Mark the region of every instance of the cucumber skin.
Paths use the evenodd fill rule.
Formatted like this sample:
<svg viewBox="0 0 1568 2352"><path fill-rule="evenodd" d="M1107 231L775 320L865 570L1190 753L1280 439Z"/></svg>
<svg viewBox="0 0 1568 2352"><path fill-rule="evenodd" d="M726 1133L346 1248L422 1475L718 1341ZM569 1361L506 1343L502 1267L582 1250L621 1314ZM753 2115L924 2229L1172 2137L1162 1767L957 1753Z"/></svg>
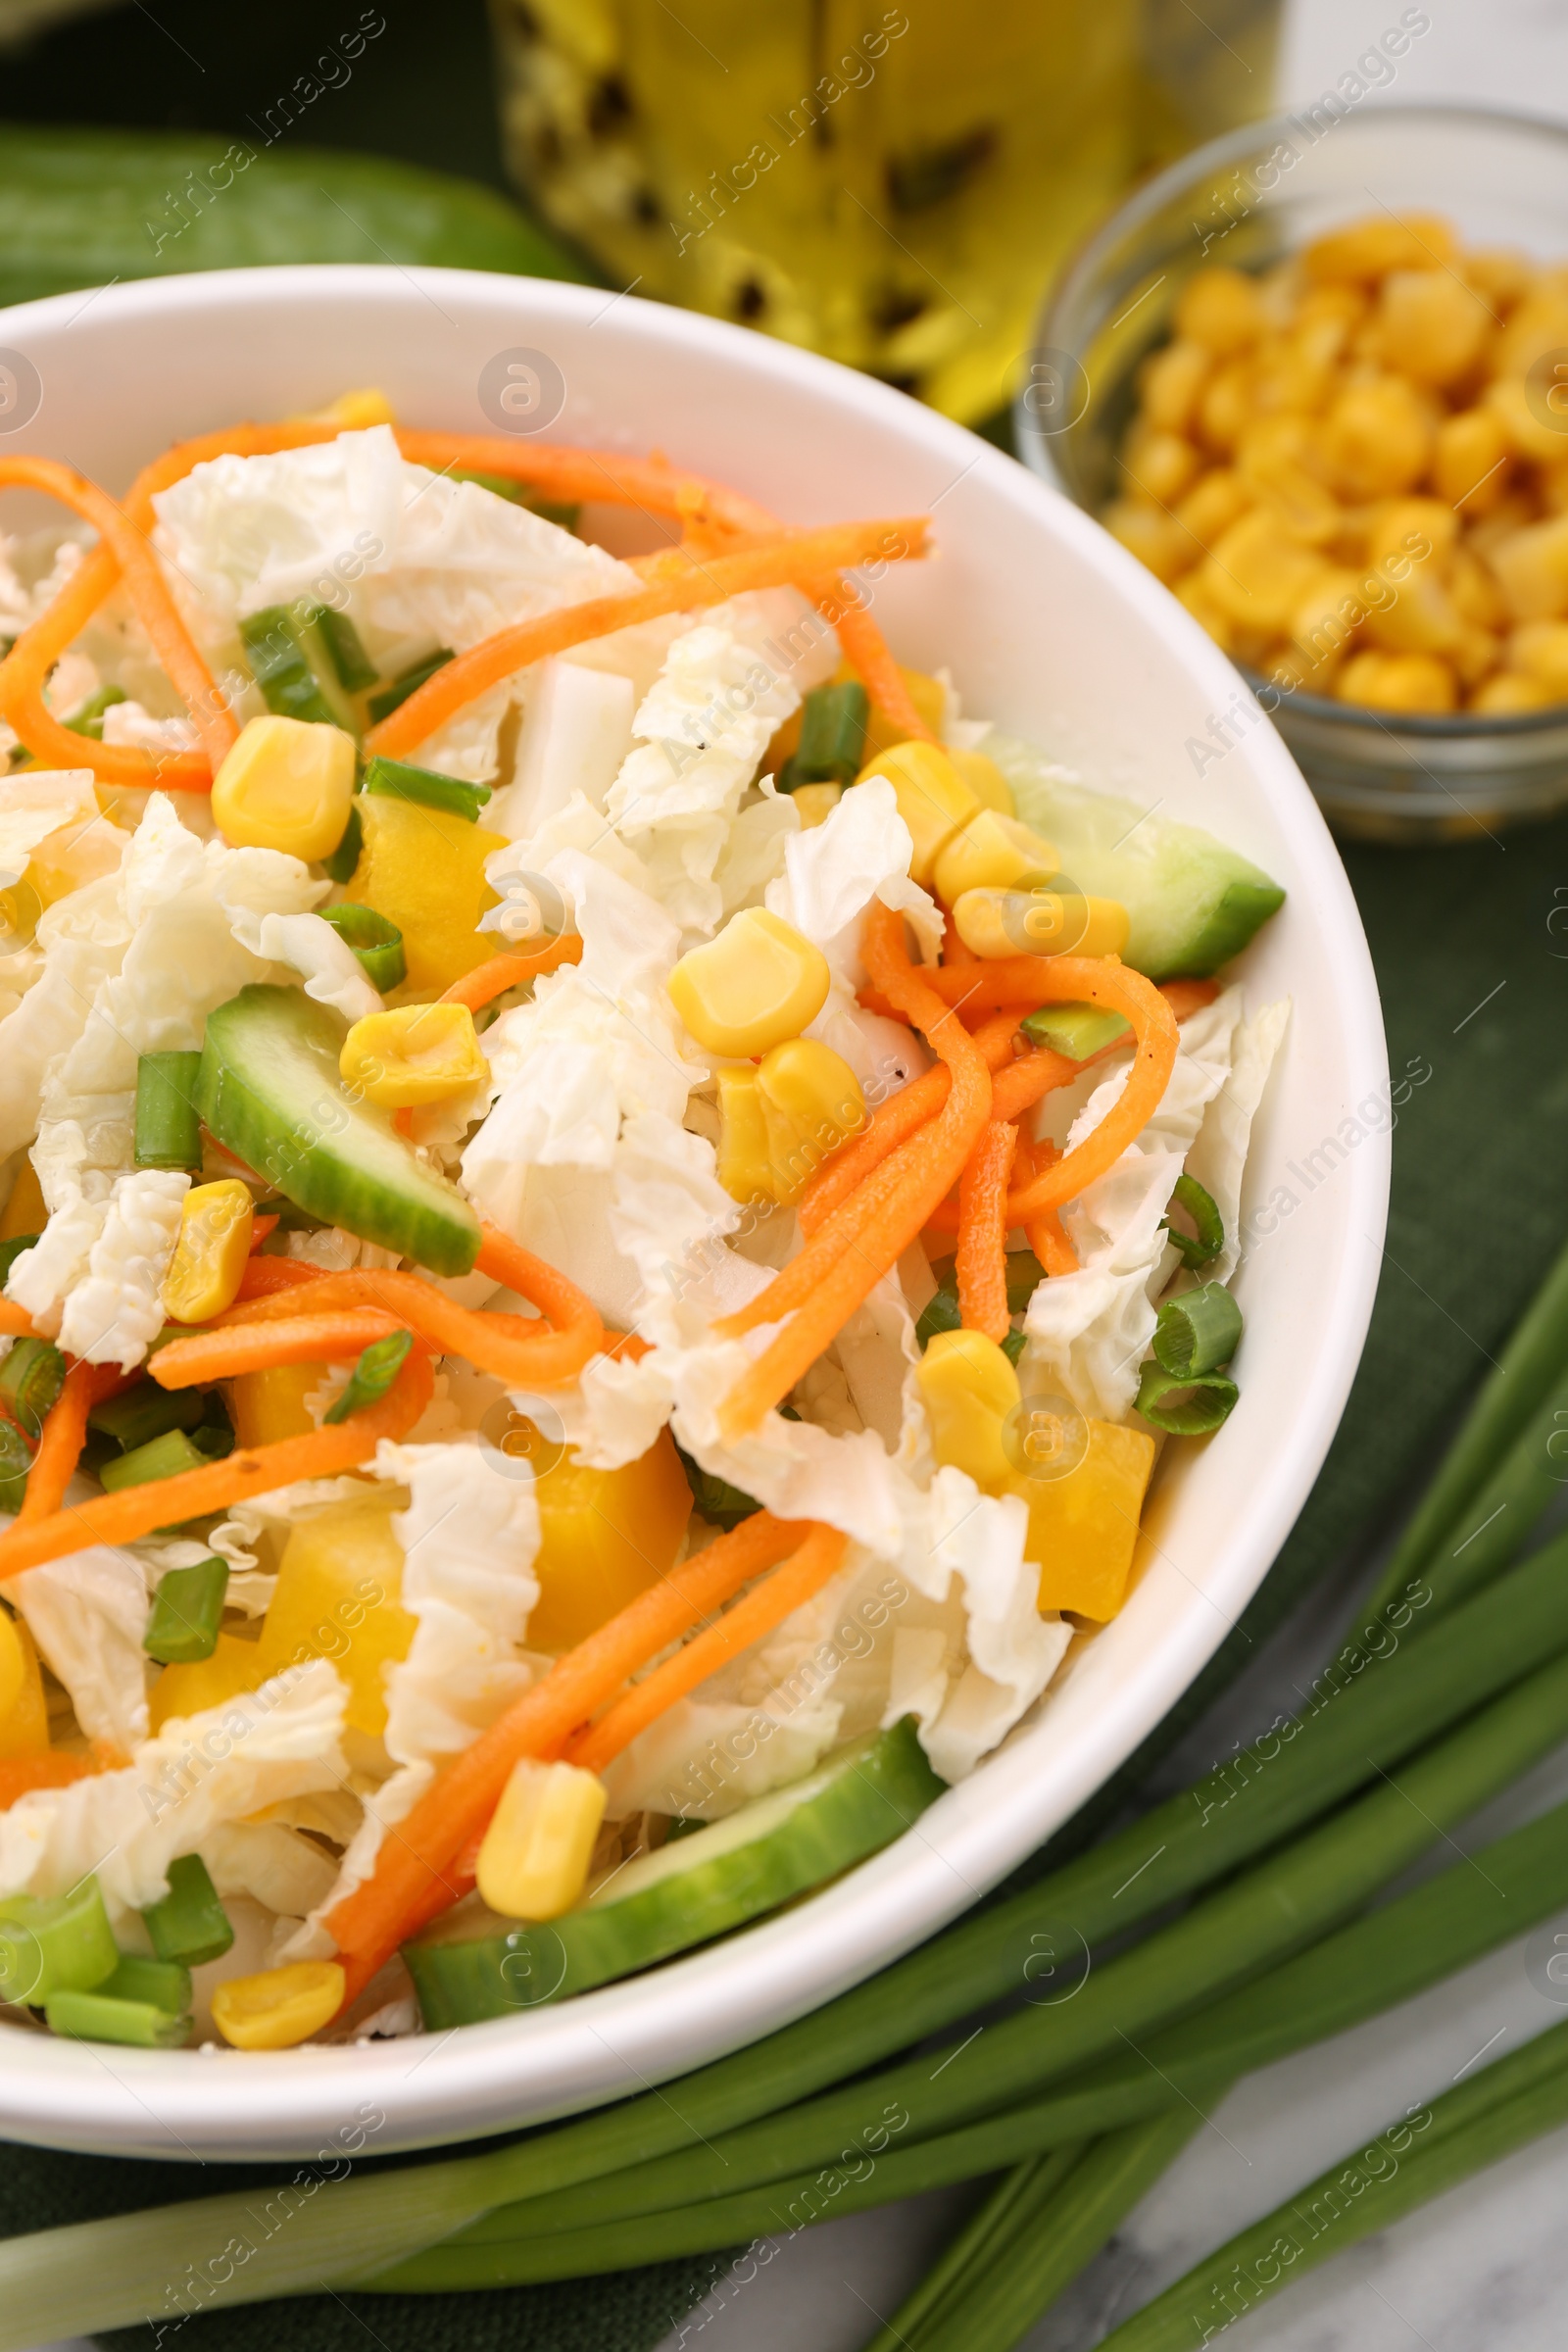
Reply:
<svg viewBox="0 0 1568 2352"><path fill-rule="evenodd" d="M272 153L241 138L7 126L0 147L0 303L8 304L122 279L298 262L427 265L596 282L595 273L504 197L465 179L373 158L291 145Z"/></svg>
<svg viewBox="0 0 1568 2352"><path fill-rule="evenodd" d="M1284 901L1286 892L1254 864L1197 826L1165 820L1119 797L1095 793L1053 772L1048 759L1032 746L993 734L984 745L1013 788L1019 815L1054 842L1064 870L1080 889L1120 900L1127 906L1132 925L1122 959L1152 980L1208 976L1243 950Z"/></svg>
<svg viewBox="0 0 1568 2352"><path fill-rule="evenodd" d="M456 1189L420 1166L381 1115L347 1100L338 1075L341 1027L298 989L254 983L209 1015L196 1091L197 1108L212 1136L300 1207L447 1277L471 1271L481 1242L477 1216ZM313 1064L309 1098L294 1104L270 1101L243 1074L248 1043L270 1044L270 1035L308 1054ZM395 1168L402 1189L394 1193L353 1155L357 1139Z"/></svg>
<svg viewBox="0 0 1568 2352"><path fill-rule="evenodd" d="M808 1890L891 1842L945 1789L920 1748L913 1719L906 1717L875 1740L862 1760L764 1836L618 1902L585 1905L552 1922L462 1942L412 1941L403 1947L427 2032L497 2018L591 1989L718 1936ZM858 1830L854 1819L869 1789L879 1800L877 1821Z"/></svg>

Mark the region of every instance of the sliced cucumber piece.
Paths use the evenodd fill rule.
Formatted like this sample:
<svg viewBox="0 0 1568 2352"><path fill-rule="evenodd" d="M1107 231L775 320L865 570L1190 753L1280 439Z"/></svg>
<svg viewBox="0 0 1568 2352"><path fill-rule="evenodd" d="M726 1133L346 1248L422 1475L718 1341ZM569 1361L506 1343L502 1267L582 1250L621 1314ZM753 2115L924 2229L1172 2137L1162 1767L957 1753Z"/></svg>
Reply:
<svg viewBox="0 0 1568 2352"><path fill-rule="evenodd" d="M329 617L320 607L294 605L267 608L240 621L240 635L254 678L270 711L302 721L332 724L358 737L363 724L340 676L339 640L323 626Z"/></svg>
<svg viewBox="0 0 1568 2352"><path fill-rule="evenodd" d="M341 1021L296 988L252 984L209 1015L196 1094L202 1120L217 1141L309 1213L450 1277L471 1270L481 1241L477 1216L454 1186L421 1164L382 1112L364 1101L354 1102L340 1083L339 1056L345 1032Z"/></svg>
<svg viewBox="0 0 1568 2352"><path fill-rule="evenodd" d="M848 1746L808 1777L618 1868L578 1908L543 1925L506 1921L472 1896L403 1950L428 2030L500 2016L589 1989L719 1936L825 1882L898 1838L944 1788L920 1747L912 1717Z"/></svg>
<svg viewBox="0 0 1568 2352"><path fill-rule="evenodd" d="M1127 908L1132 923L1123 960L1152 980L1209 974L1245 948L1264 921L1283 904L1285 892L1260 869L1202 830L1148 812L1133 802L1088 790L1062 777L1038 749L992 733L984 745L1010 784L1019 816L1054 844L1062 871L1085 893L1118 899Z"/></svg>

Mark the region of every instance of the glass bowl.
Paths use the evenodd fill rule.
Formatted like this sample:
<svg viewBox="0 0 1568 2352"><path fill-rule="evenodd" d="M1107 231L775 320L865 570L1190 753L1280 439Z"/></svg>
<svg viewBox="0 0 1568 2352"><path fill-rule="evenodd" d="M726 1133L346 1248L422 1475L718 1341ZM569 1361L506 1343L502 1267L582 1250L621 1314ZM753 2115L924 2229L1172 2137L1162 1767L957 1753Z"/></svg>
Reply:
<svg viewBox="0 0 1568 2352"><path fill-rule="evenodd" d="M1568 128L1522 114L1447 106L1358 105L1327 94L1316 105L1227 136L1199 150L1144 186L1105 221L1051 294L1015 408L1016 446L1028 466L1094 514L1112 493L1116 451L1134 410L1136 372L1145 356L1167 337L1182 285L1198 269L1221 263L1257 271L1344 220L1383 209L1446 214L1467 244L1517 246L1542 261L1568 261ZM1568 704L1516 716L1399 716L1278 687L1244 669L1337 830L1361 837L1413 841L1464 837L1568 805Z"/></svg>

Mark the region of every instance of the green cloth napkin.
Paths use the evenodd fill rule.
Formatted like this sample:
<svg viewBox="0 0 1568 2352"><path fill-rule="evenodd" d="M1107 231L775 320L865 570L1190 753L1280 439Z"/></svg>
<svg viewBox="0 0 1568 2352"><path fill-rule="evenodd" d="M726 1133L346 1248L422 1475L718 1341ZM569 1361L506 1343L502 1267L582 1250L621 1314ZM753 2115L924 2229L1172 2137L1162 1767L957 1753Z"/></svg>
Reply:
<svg viewBox="0 0 1568 2352"><path fill-rule="evenodd" d="M1391 1068L1413 1079L1395 1133L1394 1207L1372 1333L1345 1420L1311 1498L1265 1585L1207 1671L1118 1781L1056 1843L1077 1841L1172 1742L1320 1574L1374 1540L1411 1489L1568 1230L1568 829L1567 820L1499 839L1419 852L1351 846L1346 857L1373 948L1388 1024ZM198 2317L164 2341L185 2352L645 2352L699 2300L722 2263L704 2259L547 2287L452 2297L322 2296ZM288 2177L280 2168L177 2165L68 2156L15 2146L0 2149L0 2235ZM136 2327L101 2339L127 2352L155 2352L154 2330Z"/></svg>

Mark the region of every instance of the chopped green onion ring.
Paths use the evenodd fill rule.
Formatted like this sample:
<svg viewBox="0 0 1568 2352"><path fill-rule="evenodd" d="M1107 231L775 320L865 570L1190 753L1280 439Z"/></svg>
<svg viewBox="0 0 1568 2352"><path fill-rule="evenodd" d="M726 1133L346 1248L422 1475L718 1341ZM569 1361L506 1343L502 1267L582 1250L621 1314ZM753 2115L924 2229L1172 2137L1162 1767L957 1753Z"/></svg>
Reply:
<svg viewBox="0 0 1568 2352"><path fill-rule="evenodd" d="M406 978L406 961L401 929L372 908L350 902L321 909L321 916L340 936L356 956L371 984L383 994L399 985Z"/></svg>
<svg viewBox="0 0 1568 2352"><path fill-rule="evenodd" d="M342 1423L354 1412L379 1400L392 1387L413 1344L412 1334L402 1330L370 1344L363 1350L348 1384L341 1396L323 1416L326 1423Z"/></svg>
<svg viewBox="0 0 1568 2352"><path fill-rule="evenodd" d="M1211 1196L1194 1177L1184 1172L1177 1177L1172 1195L1172 1201L1186 1211L1197 1229L1196 1236L1190 1236L1173 1224L1168 1215L1161 1222L1188 1266L1203 1265L1219 1255L1224 1246L1224 1230L1220 1213Z"/></svg>
<svg viewBox="0 0 1568 2352"><path fill-rule="evenodd" d="M1230 1362L1242 1338L1243 1320L1240 1308L1222 1284L1212 1283L1166 1300L1160 1307L1152 1342L1153 1354L1162 1370L1176 1378L1192 1379L1216 1371Z"/></svg>
<svg viewBox="0 0 1568 2352"><path fill-rule="evenodd" d="M1224 1423L1239 1398L1237 1384L1218 1372L1195 1376L1172 1375L1152 1359L1144 1363L1136 1406L1143 1418L1155 1428L1172 1435L1195 1437L1208 1435ZM1186 1402L1167 1404L1162 1400L1173 1395L1187 1395Z"/></svg>

